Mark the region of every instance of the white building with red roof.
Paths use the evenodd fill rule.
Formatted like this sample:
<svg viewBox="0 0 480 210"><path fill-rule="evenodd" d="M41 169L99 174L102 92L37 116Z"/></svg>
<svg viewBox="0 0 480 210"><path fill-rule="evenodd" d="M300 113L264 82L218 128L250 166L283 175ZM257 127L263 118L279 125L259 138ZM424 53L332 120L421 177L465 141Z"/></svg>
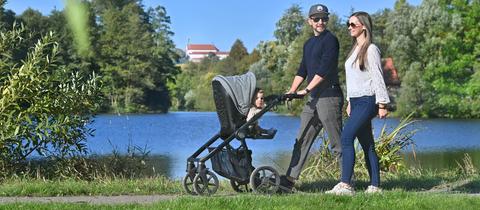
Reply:
<svg viewBox="0 0 480 210"><path fill-rule="evenodd" d="M215 55L221 59L228 57L229 53L230 52L220 52L218 48L215 45L211 44L188 44L186 48L186 55L188 56L189 60L190 61L195 62L199 62L210 54L214 54Z"/></svg>

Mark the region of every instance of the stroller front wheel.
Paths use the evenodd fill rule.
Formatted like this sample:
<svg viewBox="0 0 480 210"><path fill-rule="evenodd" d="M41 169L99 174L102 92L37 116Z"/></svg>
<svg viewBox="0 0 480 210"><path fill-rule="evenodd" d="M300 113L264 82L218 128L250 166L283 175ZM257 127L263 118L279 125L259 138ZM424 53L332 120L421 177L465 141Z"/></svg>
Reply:
<svg viewBox="0 0 480 210"><path fill-rule="evenodd" d="M185 191L189 194L194 195L196 195L196 193L194 189L194 183L193 185L194 179L195 176L191 175L193 174L187 173L183 180L183 187Z"/></svg>
<svg viewBox="0 0 480 210"><path fill-rule="evenodd" d="M199 195L210 195L215 194L219 186L219 182L218 179L214 173L210 171L205 171L207 172L201 172L196 175L193 181L193 185L195 192Z"/></svg>
<svg viewBox="0 0 480 210"><path fill-rule="evenodd" d="M280 177L278 171L273 168L274 167L268 166L263 166L256 168L252 173L250 177L250 184L254 192L259 193L268 194L272 194L276 193L280 185Z"/></svg>

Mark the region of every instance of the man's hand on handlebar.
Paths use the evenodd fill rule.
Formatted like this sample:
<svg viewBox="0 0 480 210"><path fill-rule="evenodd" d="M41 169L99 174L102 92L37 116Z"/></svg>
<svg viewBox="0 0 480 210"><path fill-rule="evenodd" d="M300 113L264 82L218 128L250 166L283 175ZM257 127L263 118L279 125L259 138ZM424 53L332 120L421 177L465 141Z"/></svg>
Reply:
<svg viewBox="0 0 480 210"><path fill-rule="evenodd" d="M308 94L308 92L304 89L296 92L297 95L301 95L304 96Z"/></svg>
<svg viewBox="0 0 480 210"><path fill-rule="evenodd" d="M296 93L286 93L286 94L282 96L284 100L289 101L293 100L294 99L300 99L304 97L306 95L300 95Z"/></svg>

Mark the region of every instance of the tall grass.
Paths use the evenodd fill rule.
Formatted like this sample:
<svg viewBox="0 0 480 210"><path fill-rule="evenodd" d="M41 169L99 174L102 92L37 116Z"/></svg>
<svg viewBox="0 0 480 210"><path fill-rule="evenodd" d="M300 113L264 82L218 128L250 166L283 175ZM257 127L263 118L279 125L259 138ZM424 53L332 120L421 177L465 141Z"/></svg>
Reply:
<svg viewBox="0 0 480 210"><path fill-rule="evenodd" d="M13 167L0 171L0 180L3 180L16 177L26 179L55 180L67 180L71 179L88 181L97 180L124 179L153 178L159 176L168 175L166 170L170 167L163 165L169 163L168 157L160 155L151 156L149 150L135 145L129 145L126 153L122 153L115 149L109 155L78 155L67 157L60 157L36 158L28 159L18 163Z"/></svg>
<svg viewBox="0 0 480 210"><path fill-rule="evenodd" d="M400 152L410 145L413 149L414 142L412 138L417 131L418 130L409 128L416 122L412 117L412 113L410 115L400 120L400 123L390 132L384 124L379 136L375 141L375 145L380 164L381 171L384 173L395 173L406 168ZM312 154L300 178L308 181L322 179L337 179L340 175L339 163L332 154L328 146L328 140L323 132L320 136L323 143L322 147L317 151ZM364 155L358 144L356 144L356 160L354 177L359 179L368 177L368 172L365 166Z"/></svg>

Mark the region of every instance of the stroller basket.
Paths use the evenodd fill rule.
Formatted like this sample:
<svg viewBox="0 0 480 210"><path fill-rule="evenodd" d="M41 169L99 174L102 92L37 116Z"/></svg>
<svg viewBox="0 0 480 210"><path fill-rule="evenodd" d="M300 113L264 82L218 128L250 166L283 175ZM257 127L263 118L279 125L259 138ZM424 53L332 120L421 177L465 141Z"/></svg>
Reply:
<svg viewBox="0 0 480 210"><path fill-rule="evenodd" d="M215 172L224 177L229 179L233 179L241 183L248 183L250 175L254 169L252 165L252 156L251 158L252 151L247 149L241 148L236 149L228 148L224 148L213 155L211 159L212 168ZM212 151L216 147L208 147L209 151Z"/></svg>

